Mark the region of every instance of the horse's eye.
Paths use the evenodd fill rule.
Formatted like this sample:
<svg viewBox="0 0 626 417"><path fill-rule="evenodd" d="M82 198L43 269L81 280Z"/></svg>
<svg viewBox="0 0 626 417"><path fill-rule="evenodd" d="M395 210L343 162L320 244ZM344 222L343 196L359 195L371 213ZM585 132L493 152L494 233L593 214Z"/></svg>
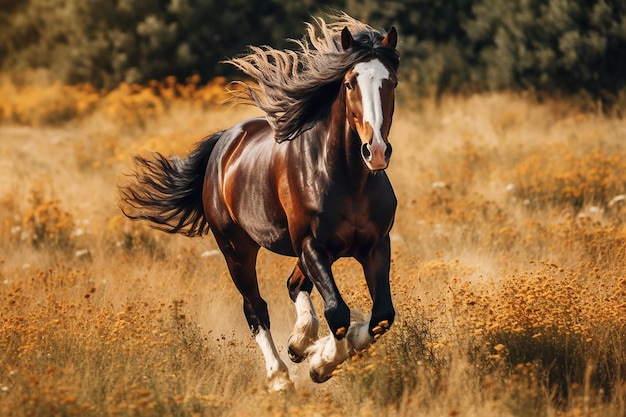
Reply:
<svg viewBox="0 0 626 417"><path fill-rule="evenodd" d="M352 84L351 86L350 82L346 82L345 85L346 89L348 90L352 90Z"/></svg>

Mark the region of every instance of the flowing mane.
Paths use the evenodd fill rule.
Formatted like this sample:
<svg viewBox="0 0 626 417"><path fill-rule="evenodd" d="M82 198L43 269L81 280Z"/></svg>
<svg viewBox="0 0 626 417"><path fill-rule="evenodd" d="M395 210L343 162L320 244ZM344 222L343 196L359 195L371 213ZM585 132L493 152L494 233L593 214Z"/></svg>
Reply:
<svg viewBox="0 0 626 417"><path fill-rule="evenodd" d="M397 50L381 45L384 34L342 12L332 17L333 23L327 23L321 18L314 18L314 24L306 23L306 34L302 40L293 42L298 46L298 50L279 50L266 46L260 47L250 46L248 54L225 61L235 66L255 81L256 85L240 83L244 87L232 98L236 102L255 105L265 112L268 120L274 130L275 138L278 142L295 139L300 133L309 129L327 114L333 101L339 90L340 83L344 75L352 66L368 57L382 58L396 71L400 62ZM355 40L352 47L344 51L341 44L341 32L346 26Z"/></svg>

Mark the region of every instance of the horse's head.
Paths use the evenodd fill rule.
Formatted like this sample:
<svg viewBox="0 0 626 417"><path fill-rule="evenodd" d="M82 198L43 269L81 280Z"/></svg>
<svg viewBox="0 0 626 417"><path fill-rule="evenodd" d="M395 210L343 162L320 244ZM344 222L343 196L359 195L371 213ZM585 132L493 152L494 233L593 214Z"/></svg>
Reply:
<svg viewBox="0 0 626 417"><path fill-rule="evenodd" d="M380 170L387 168L392 151L391 145L388 141L388 136L391 126L394 110L394 92L397 85L397 77L394 69L383 60L377 57L370 57L355 64L344 76L344 85L346 101L346 114L350 128L357 133L361 141L361 155L367 167L372 171ZM395 49L397 42L397 32L393 27L381 43L384 47ZM345 27L341 34L342 47L345 51L353 46L354 40L349 30Z"/></svg>

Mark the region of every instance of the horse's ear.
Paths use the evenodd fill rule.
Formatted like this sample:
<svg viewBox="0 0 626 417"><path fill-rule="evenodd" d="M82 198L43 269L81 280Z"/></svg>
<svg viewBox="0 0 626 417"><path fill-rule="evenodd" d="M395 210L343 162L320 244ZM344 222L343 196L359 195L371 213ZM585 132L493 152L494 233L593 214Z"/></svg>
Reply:
<svg viewBox="0 0 626 417"><path fill-rule="evenodd" d="M398 37L395 27L392 27L388 34L387 35L382 41L382 45L386 46L387 47L395 49L397 45L397 41Z"/></svg>
<svg viewBox="0 0 626 417"><path fill-rule="evenodd" d="M342 47L344 51L347 50L353 46L354 40L350 32L347 27L344 27L344 28L341 33L341 39Z"/></svg>

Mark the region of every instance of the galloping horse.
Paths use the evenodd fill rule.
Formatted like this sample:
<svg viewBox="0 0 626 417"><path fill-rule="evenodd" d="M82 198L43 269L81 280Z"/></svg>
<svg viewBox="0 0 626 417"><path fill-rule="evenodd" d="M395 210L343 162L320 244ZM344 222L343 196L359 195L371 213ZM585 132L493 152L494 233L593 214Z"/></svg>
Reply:
<svg viewBox="0 0 626 417"><path fill-rule="evenodd" d="M267 116L251 119L207 137L185 158L167 158L157 153L150 159L136 157L136 168L129 183L120 188L123 212L130 218L148 220L152 227L171 233L199 236L211 231L224 256L234 283L242 296L245 317L264 355L270 388L280 390L292 386L287 367L279 356L272 339L267 304L260 295L255 267L258 250L262 247L276 253L297 258L297 263L286 284L297 313L297 319L289 341L288 353L292 361L299 362L309 357L310 376L314 382L326 382L339 364L357 351L365 349L391 327L395 315L389 283L390 259L390 232L394 219L397 202L386 172L392 150L388 137L392 121L399 55L396 49L397 33L394 27L385 35L342 13L331 24L316 18L315 25L307 23L307 36L297 43L298 51L251 47L248 54L228 61L254 80L256 84L242 84L237 101L257 105ZM340 257L354 257L362 266L373 304L369 321L351 323L350 310L340 295L330 267ZM314 285L323 298L324 312L331 334L318 340L319 323L310 296Z"/></svg>

